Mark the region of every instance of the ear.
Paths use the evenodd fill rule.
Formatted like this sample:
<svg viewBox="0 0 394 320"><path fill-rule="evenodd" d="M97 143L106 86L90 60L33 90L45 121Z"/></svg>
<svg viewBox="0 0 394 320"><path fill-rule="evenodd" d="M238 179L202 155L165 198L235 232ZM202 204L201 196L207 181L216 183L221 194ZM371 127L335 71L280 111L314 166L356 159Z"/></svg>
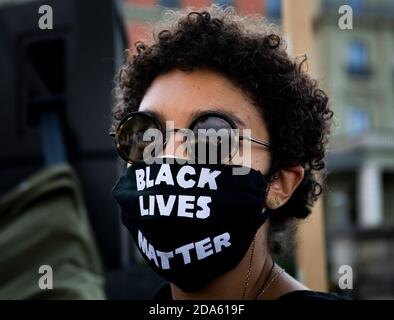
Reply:
<svg viewBox="0 0 394 320"><path fill-rule="evenodd" d="M304 168L300 165L290 167L288 168L282 169L271 179L269 189L267 196L266 203L267 208L272 209L276 209L286 203L290 198L296 189L302 181L304 177Z"/></svg>

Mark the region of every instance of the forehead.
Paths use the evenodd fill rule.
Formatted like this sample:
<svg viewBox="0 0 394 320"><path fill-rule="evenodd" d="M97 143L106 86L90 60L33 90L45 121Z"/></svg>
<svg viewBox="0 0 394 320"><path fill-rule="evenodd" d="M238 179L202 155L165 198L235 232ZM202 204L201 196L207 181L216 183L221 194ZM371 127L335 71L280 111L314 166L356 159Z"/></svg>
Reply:
<svg viewBox="0 0 394 320"><path fill-rule="evenodd" d="M197 69L191 72L185 72L178 70L174 70L159 76L155 79L147 91L140 105L139 111L149 111L157 113L166 121L171 121L178 122L178 125L187 125L186 122L190 121L192 117L200 112L209 111L222 111L220 112L236 115L245 125L245 127L252 127L256 121L261 118L260 114L245 93L227 78L216 72L205 69Z"/></svg>

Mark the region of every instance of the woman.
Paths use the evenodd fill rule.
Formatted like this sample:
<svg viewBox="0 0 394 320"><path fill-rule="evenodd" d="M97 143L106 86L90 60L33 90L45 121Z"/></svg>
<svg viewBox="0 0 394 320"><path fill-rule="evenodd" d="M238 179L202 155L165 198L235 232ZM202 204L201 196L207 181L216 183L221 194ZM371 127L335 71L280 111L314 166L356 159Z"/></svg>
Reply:
<svg viewBox="0 0 394 320"><path fill-rule="evenodd" d="M335 296L311 291L284 271L272 258L292 249L291 237L297 220L306 218L323 188L316 177L324 167L325 150L332 112L329 108L327 95L303 69L303 62L289 57L282 37L278 30L263 19L255 16L241 17L231 8L224 9L214 5L199 11L186 10L178 13L171 12L149 43L136 42L136 55L129 55L117 78L115 115L117 149L122 158L129 163L127 172L114 187L113 193L122 208L123 222L133 235L143 256L151 267L170 282L156 294L156 299L257 299L302 298L330 299ZM249 128L251 134L238 140L242 150L249 143L251 154L247 159L231 149L217 164L180 164L176 161L168 166L143 163L143 151L149 143L143 141L140 135L153 128L165 134L162 144L164 159L194 159L197 152L178 148L181 139L172 139L180 128L189 128L195 134L200 129L239 129L242 136ZM250 168L248 174L236 175L229 171L240 166ZM170 130L162 128L170 120Z"/></svg>

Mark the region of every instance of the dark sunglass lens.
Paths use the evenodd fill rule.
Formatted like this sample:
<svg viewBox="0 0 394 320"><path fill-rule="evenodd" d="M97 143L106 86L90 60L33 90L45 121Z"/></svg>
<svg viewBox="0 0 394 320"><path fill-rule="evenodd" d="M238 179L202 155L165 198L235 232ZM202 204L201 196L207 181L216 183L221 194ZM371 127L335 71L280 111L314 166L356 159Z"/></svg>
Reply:
<svg viewBox="0 0 394 320"><path fill-rule="evenodd" d="M210 163L214 162L219 163L225 163L229 161L233 153L234 145L232 127L228 121L223 118L216 116L208 116L198 121L192 128L195 140L195 155L200 163Z"/></svg>
<svg viewBox="0 0 394 320"><path fill-rule="evenodd" d="M118 128L117 143L117 147L119 152L123 159L133 162L134 161L143 160L143 154L146 147L157 140L153 135L160 132L154 120L150 116L143 114L135 114L137 115L132 115Z"/></svg>

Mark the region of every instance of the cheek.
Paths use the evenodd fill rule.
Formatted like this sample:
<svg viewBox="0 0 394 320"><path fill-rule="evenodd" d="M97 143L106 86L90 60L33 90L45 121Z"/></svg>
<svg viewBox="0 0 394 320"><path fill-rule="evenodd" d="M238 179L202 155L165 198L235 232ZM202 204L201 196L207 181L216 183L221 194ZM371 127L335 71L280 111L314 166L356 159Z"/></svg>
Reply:
<svg viewBox="0 0 394 320"><path fill-rule="evenodd" d="M243 154L235 154L237 155L232 158L231 164L240 165L253 168L253 169L261 171L263 174L267 173L270 167L270 157L269 153L265 150L254 150L250 152L243 152Z"/></svg>
<svg viewBox="0 0 394 320"><path fill-rule="evenodd" d="M260 152L252 153L252 168L256 170L260 170L263 174L266 174L268 171L270 167L270 157L268 153L263 151Z"/></svg>

